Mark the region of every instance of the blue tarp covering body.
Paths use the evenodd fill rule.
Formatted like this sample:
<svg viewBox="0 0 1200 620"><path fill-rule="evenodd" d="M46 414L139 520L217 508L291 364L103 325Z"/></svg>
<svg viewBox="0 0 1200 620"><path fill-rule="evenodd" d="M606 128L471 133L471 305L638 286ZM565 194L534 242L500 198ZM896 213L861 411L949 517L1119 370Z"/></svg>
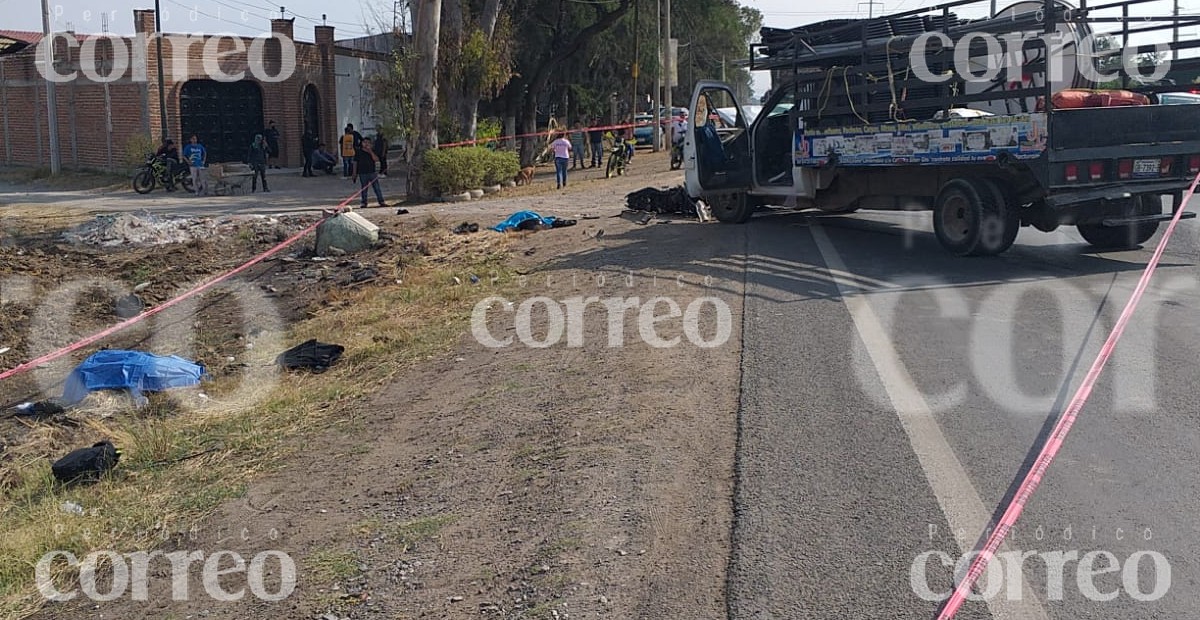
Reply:
<svg viewBox="0 0 1200 620"><path fill-rule="evenodd" d="M176 356L159 356L138 351L118 350L103 350L92 355L75 368L65 381L62 403L68 406L76 404L84 399L92 390L127 389L139 405L147 402L142 392L157 392L172 388L196 385L206 374L203 366Z"/></svg>
<svg viewBox="0 0 1200 620"><path fill-rule="evenodd" d="M520 225L525 222L532 220L536 220L542 225L549 227L553 226L556 218L552 217L543 217L536 213L531 211L519 211L510 216L509 218L492 228L494 230L500 232L507 232L519 229Z"/></svg>

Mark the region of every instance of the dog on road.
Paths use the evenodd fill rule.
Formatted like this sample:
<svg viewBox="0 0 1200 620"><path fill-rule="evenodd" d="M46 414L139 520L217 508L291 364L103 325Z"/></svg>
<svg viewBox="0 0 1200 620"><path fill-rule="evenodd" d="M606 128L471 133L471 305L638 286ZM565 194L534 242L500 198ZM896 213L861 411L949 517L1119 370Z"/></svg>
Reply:
<svg viewBox="0 0 1200 620"><path fill-rule="evenodd" d="M530 166L522 168L520 172L516 175L515 180L516 185L528 185L532 183L534 171L534 167Z"/></svg>

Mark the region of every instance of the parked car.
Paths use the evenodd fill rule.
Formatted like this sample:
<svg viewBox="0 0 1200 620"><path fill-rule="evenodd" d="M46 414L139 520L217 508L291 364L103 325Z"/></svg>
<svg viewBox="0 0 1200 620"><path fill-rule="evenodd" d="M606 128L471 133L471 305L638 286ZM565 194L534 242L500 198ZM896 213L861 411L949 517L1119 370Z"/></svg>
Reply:
<svg viewBox="0 0 1200 620"><path fill-rule="evenodd" d="M736 125L736 115L734 107L726 107L724 108L718 108L715 110L721 121L728 127L732 127ZM756 105L742 105L744 121L747 126L751 125L762 110L764 106Z"/></svg>
<svg viewBox="0 0 1200 620"><path fill-rule="evenodd" d="M633 133L637 146L649 146L653 144L654 117L650 114L640 114L635 117L635 125ZM661 127L659 128L661 139L665 140L665 133Z"/></svg>

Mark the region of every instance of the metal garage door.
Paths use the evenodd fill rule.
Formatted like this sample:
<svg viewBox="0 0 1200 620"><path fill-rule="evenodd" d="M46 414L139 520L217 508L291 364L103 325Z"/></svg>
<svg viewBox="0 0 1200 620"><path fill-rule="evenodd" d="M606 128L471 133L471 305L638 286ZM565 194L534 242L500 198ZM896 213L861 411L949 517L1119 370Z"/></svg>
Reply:
<svg viewBox="0 0 1200 620"><path fill-rule="evenodd" d="M258 83L248 80L233 82L220 82L212 80L190 80L182 86L180 94L180 109L182 130L181 143L186 143L194 132L206 147L210 163L242 161L254 135L264 129L262 93Z"/></svg>

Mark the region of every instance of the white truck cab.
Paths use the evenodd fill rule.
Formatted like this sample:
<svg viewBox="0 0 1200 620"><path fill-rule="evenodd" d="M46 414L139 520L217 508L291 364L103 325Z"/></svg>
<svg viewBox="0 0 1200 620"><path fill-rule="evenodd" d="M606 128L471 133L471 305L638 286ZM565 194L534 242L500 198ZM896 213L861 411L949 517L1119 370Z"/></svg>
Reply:
<svg viewBox="0 0 1200 620"><path fill-rule="evenodd" d="M714 216L723 222L746 222L762 199L801 206L812 203L821 174L819 170L797 165L797 154L803 129L799 119L792 111L794 103L791 89L785 89L769 99L754 119L747 119L744 106L738 102L730 85L716 81L702 81L696 85L689 108L691 124L684 140L685 186L690 196L704 201L712 207ZM731 110L734 114L717 112Z"/></svg>

